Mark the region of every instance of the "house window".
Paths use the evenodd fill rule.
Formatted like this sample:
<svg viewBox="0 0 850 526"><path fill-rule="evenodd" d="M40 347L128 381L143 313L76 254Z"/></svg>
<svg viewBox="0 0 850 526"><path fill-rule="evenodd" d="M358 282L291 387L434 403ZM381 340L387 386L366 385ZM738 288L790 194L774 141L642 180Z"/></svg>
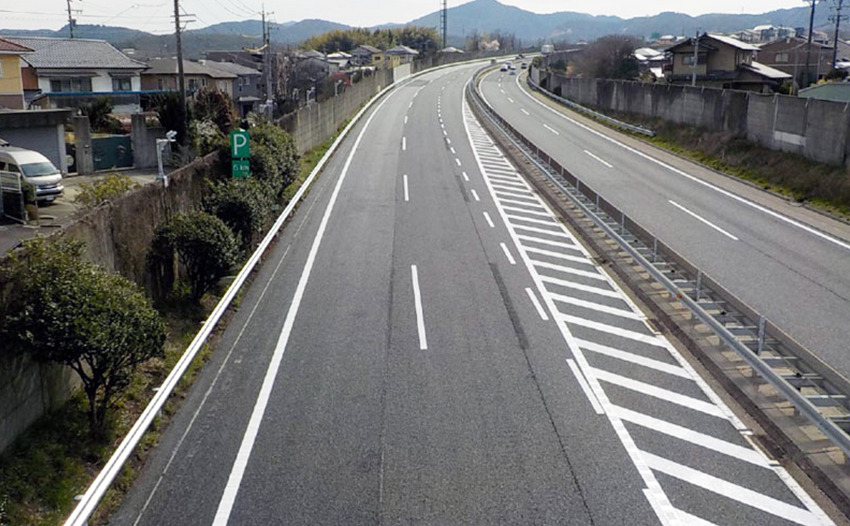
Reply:
<svg viewBox="0 0 850 526"><path fill-rule="evenodd" d="M4 77L3 76L3 65L1 60L0 62L0 78Z"/></svg>
<svg viewBox="0 0 850 526"><path fill-rule="evenodd" d="M160 78L157 79L157 85L158 89L162 91L166 89L166 79L160 77Z"/></svg>
<svg viewBox="0 0 850 526"><path fill-rule="evenodd" d="M682 61L683 65L689 66L693 65L693 54L683 55ZM698 57L698 65L704 65L706 62L706 55L700 54Z"/></svg>
<svg viewBox="0 0 850 526"><path fill-rule="evenodd" d="M81 78L72 78L52 79L50 80L51 92L91 92L92 90L91 78L85 77Z"/></svg>
<svg viewBox="0 0 850 526"><path fill-rule="evenodd" d="M132 91L132 82L131 78L127 77L121 77L117 78L112 78L112 91L116 92L125 91Z"/></svg>
<svg viewBox="0 0 850 526"><path fill-rule="evenodd" d="M191 79L188 79L188 89L190 90L194 90L198 89L198 79L193 78L189 78Z"/></svg>
<svg viewBox="0 0 850 526"><path fill-rule="evenodd" d="M781 53L777 53L775 57L775 62L778 63L788 63L789 61L789 53L785 52Z"/></svg>

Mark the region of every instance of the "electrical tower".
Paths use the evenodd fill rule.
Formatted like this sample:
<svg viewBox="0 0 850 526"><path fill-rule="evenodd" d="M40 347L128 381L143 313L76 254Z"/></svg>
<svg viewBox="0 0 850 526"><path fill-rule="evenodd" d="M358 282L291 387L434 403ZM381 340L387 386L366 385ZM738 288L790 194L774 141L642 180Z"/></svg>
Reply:
<svg viewBox="0 0 850 526"><path fill-rule="evenodd" d="M442 47L444 50L447 46L447 0L441 0L440 21L441 32L442 40Z"/></svg>
<svg viewBox="0 0 850 526"><path fill-rule="evenodd" d="M847 15L842 15L841 12L844 6L844 0L835 0L835 14L830 16L828 20L835 22L835 29L833 43L833 50L832 65L833 69L837 69L839 33L840 23L843 20L847 20Z"/></svg>

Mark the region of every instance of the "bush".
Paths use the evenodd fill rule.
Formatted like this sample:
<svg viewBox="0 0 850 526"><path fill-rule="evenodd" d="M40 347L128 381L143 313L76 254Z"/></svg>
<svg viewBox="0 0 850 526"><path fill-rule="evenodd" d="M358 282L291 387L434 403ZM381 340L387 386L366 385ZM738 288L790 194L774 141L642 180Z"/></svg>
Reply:
<svg viewBox="0 0 850 526"><path fill-rule="evenodd" d="M833 69L824 76L824 80L828 81L842 81L848 77L848 71L844 69Z"/></svg>
<svg viewBox="0 0 850 526"><path fill-rule="evenodd" d="M168 92L156 96L153 101L153 108L156 113L160 123L167 131L177 131L176 141L181 145L186 145L187 130L185 129L185 125L188 120L187 108L181 103L180 94L176 92Z"/></svg>
<svg viewBox="0 0 850 526"><path fill-rule="evenodd" d="M140 185L127 176L122 174L115 173L109 174L102 178L91 183L82 182L79 186L80 190L78 195L74 198L74 202L79 204L86 208L93 208L105 202L112 201L130 191L140 187Z"/></svg>
<svg viewBox="0 0 850 526"><path fill-rule="evenodd" d="M175 253L185 268L189 283L189 298L196 302L217 283L219 279L228 275L239 259L238 244L232 232L221 219L203 212L177 214L156 231L148 258L154 279L162 289L172 291L175 284L173 270Z"/></svg>
<svg viewBox="0 0 850 526"><path fill-rule="evenodd" d="M227 146L227 139L213 122L209 120L200 121L195 120L190 123L190 134L193 149L201 155L204 155L213 151L222 146Z"/></svg>
<svg viewBox="0 0 850 526"><path fill-rule="evenodd" d="M113 108L112 104L108 97L98 97L88 103L82 103L79 107L80 113L88 117L92 131L99 132L120 134L125 132L124 128L118 120L111 115Z"/></svg>
<svg viewBox="0 0 850 526"><path fill-rule="evenodd" d="M280 200L286 187L296 180L299 169L299 158L294 141L286 132L277 125L263 121L250 127L251 153L249 161L252 175L265 186L270 197L275 201ZM225 165L227 173L232 159L229 146L225 143L219 146L219 160Z"/></svg>
<svg viewBox="0 0 850 526"><path fill-rule="evenodd" d="M226 136L233 127L235 119L232 101L228 95L217 90L212 90L204 88L195 94L192 112L193 118L200 122L207 121L214 123L220 132Z"/></svg>
<svg viewBox="0 0 850 526"><path fill-rule="evenodd" d="M151 358L164 354L165 328L157 313L137 286L121 276L109 274L83 259L84 243L67 239L52 242L38 238L25 242L25 251L13 257L6 271L8 280L4 288L5 296L0 337L6 346L18 352L27 352L39 361L59 363L72 368L80 378L89 403L89 429L94 433L103 432L108 410L113 407L120 394L128 385L135 368Z"/></svg>
<svg viewBox="0 0 850 526"><path fill-rule="evenodd" d="M262 231L271 210L272 201L262 184L255 179L243 179L214 184L209 195L204 202L204 208L210 214L219 218L239 237L243 251L247 251L251 246L254 239L254 235Z"/></svg>

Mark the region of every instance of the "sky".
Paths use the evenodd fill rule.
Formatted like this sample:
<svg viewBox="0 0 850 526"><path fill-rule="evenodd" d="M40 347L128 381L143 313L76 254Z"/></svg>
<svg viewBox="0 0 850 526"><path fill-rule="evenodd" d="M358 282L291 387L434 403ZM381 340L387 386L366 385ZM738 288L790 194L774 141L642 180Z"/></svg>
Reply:
<svg viewBox="0 0 850 526"><path fill-rule="evenodd" d="M566 0L499 0L504 3L537 13L549 13L559 11L574 11L600 15L614 15L627 18L657 14L664 11L676 11L694 15L709 13L763 13L771 10L804 6L803 0L691 0L685 2L678 0L609 0L605 2L570 2ZM440 9L440 0L368 0L359 2L348 0L265 0L265 9L275 12L271 19L281 22L311 18L318 18L356 26L372 26L385 23L403 23ZM118 25L156 33L167 33L173 31L171 17L174 3L170 0L71 0L71 9L82 10L75 15L80 24ZM23 2L0 0L0 29L60 29L67 21L66 0L30 0ZM184 13L196 15L189 28L198 28L226 21L260 18L258 14L263 5L262 0L180 0ZM449 0L449 8L466 2Z"/></svg>

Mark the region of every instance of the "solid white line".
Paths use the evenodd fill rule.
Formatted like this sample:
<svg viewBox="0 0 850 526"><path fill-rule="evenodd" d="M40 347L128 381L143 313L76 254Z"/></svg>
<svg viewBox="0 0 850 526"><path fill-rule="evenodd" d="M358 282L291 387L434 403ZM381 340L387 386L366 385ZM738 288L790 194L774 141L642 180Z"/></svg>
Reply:
<svg viewBox="0 0 850 526"><path fill-rule="evenodd" d="M503 241L500 245L506 257L511 265L516 265L516 261L507 246Z"/></svg>
<svg viewBox="0 0 850 526"><path fill-rule="evenodd" d="M601 163L609 168L614 168L611 164L590 152L591 151L585 150L584 149L584 153Z"/></svg>
<svg viewBox="0 0 850 526"><path fill-rule="evenodd" d="M455 158L455 161L458 166L461 166L461 162L459 158Z"/></svg>
<svg viewBox="0 0 850 526"><path fill-rule="evenodd" d="M469 182L469 178L466 172L467 171L462 171L462 175L465 181Z"/></svg>
<svg viewBox="0 0 850 526"><path fill-rule="evenodd" d="M488 224L491 228L495 228L495 226L488 212L483 212L484 217Z"/></svg>
<svg viewBox="0 0 850 526"><path fill-rule="evenodd" d="M714 523L708 521L696 516L676 508L676 513L681 523L688 526L719 526Z"/></svg>
<svg viewBox="0 0 850 526"><path fill-rule="evenodd" d="M403 136L402 141L402 150L405 151L406 151L406 147L407 145L406 141L406 137Z"/></svg>
<svg viewBox="0 0 850 526"><path fill-rule="evenodd" d="M792 522L805 526L821 526L822 522L810 511L762 494L747 488L660 457L642 450L641 454L650 468L717 494Z"/></svg>
<svg viewBox="0 0 850 526"><path fill-rule="evenodd" d="M521 240L549 245L551 246L558 247L575 250L578 250L577 246L572 243L564 243L550 240L546 239L541 239L530 236L522 235L517 235L517 238ZM502 207L507 211L508 207ZM522 244L527 247L524 243Z"/></svg>
<svg viewBox="0 0 850 526"><path fill-rule="evenodd" d="M542 107L556 115L597 136L649 161L667 169L696 183L709 188L727 197L805 231L842 248L850 250L850 244L789 217L710 183L667 164L651 156L578 122L571 118L549 107L529 94L519 83L519 77L516 83L526 96Z"/></svg>
<svg viewBox="0 0 850 526"><path fill-rule="evenodd" d="M543 126L543 127L547 129L551 132L557 135L561 135L560 134L558 131L544 123Z"/></svg>
<svg viewBox="0 0 850 526"><path fill-rule="evenodd" d="M417 266L412 264L411 271L413 288L417 323L420 346L420 350L427 350L427 339L425 330L424 319L418 275Z"/></svg>
<svg viewBox="0 0 850 526"><path fill-rule="evenodd" d="M406 173L404 176L403 174L404 194L404 198L407 203L409 200L408 175L407 177Z"/></svg>
<svg viewBox="0 0 850 526"><path fill-rule="evenodd" d="M563 303L616 316L627 319L638 320L644 320L645 316L634 312L616 308L601 304L579 299L574 297L555 294L550 292L553 300Z"/></svg>
<svg viewBox="0 0 850 526"><path fill-rule="evenodd" d="M771 469L764 456L752 448L744 447L698 432L686 427L681 426L615 405L614 411L618 417L623 420L705 448L749 463L767 469Z"/></svg>
<svg viewBox="0 0 850 526"><path fill-rule="evenodd" d="M561 265L558 265L542 261L535 260L531 260L531 262L535 267L546 268L562 272L564 272L589 278L602 281L608 281L601 273L596 272L584 271ZM519 229L523 227L515 227Z"/></svg>
<svg viewBox="0 0 850 526"><path fill-rule="evenodd" d="M726 236L735 241L739 241L739 239L725 230L705 219L675 202L671 200L668 200L669 203L674 206L696 219Z"/></svg>
<svg viewBox="0 0 850 526"><path fill-rule="evenodd" d="M568 358L566 361L578 382L580 387L591 404L594 410L597 415L604 415L604 410L582 374L579 368L573 359Z"/></svg>
<svg viewBox="0 0 850 526"><path fill-rule="evenodd" d="M298 311L317 256L318 251L341 188L360 143L374 117L391 97L386 97L368 118L359 134L343 167L320 224L304 266L288 311L276 346L244 434L213 521L212 526L226 526L228 521L263 418Z"/></svg>
<svg viewBox="0 0 850 526"><path fill-rule="evenodd" d="M521 110L525 115L530 116L530 113L523 108L521 108Z"/></svg>
<svg viewBox="0 0 850 526"><path fill-rule="evenodd" d="M664 348L665 346L662 340L655 336L625 329L607 324L594 321L566 314L561 314L560 317L564 322L588 328L609 334Z"/></svg>
<svg viewBox="0 0 850 526"><path fill-rule="evenodd" d="M580 339L576 339L577 344L583 349L631 363L656 370L664 373L691 380L691 376L686 370L679 366L656 360L596 343Z"/></svg>
<svg viewBox="0 0 850 526"><path fill-rule="evenodd" d="M526 291L530 299L542 320L544 321L548 321L549 317L540 303L533 290L527 286Z"/></svg>
<svg viewBox="0 0 850 526"><path fill-rule="evenodd" d="M725 420L725 413L712 403L707 402L647 383L639 381L596 368L592 368L593 375L599 380L608 382L618 386L672 403Z"/></svg>
<svg viewBox="0 0 850 526"><path fill-rule="evenodd" d="M472 189L471 192L475 201L480 201L480 197L479 196L475 189Z"/></svg>

